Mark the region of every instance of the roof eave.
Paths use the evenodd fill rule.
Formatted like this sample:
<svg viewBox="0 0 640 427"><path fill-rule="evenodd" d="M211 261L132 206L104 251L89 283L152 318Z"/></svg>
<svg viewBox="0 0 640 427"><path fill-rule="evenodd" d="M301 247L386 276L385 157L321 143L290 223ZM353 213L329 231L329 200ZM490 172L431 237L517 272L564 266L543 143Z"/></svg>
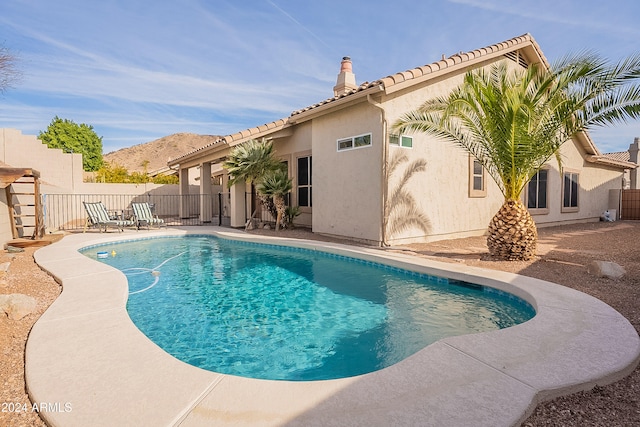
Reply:
<svg viewBox="0 0 640 427"><path fill-rule="evenodd" d="M587 155L586 160L591 163L601 164L618 168L623 169L634 169L638 167L638 165L634 163L629 162L620 160L612 159L602 155Z"/></svg>
<svg viewBox="0 0 640 427"><path fill-rule="evenodd" d="M172 159L167 162L168 167L178 165L191 163L194 159L198 159L229 147L232 147L250 139L257 139L271 136L278 137L278 134L291 126L288 119L281 119L276 121L241 131L237 133L225 136L214 143L200 148L175 159Z"/></svg>
<svg viewBox="0 0 640 427"><path fill-rule="evenodd" d="M203 154L213 152L222 147L226 146L226 137L224 137L211 144L199 148L181 156L175 159L171 159L167 161L167 167L177 166L183 163L188 162L194 158L201 157Z"/></svg>
<svg viewBox="0 0 640 427"><path fill-rule="evenodd" d="M289 122L292 124L298 124L323 114L332 109L340 109L352 104L359 102L367 98L367 95L379 93L385 90L383 84L377 84L371 87L349 94L338 99L324 104L298 113L292 114L289 118Z"/></svg>

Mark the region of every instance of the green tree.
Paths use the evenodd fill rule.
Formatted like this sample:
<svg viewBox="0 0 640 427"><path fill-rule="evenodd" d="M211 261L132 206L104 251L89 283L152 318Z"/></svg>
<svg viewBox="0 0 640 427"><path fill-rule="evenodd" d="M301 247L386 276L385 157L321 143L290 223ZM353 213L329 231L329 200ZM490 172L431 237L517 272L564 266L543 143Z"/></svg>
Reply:
<svg viewBox="0 0 640 427"><path fill-rule="evenodd" d="M151 182L151 180L149 176L145 173L135 171L128 175L128 182L130 183L134 183L138 184Z"/></svg>
<svg viewBox="0 0 640 427"><path fill-rule="evenodd" d="M288 177L286 169L278 168L269 171L263 176L261 178L257 186L257 191L262 194L273 198L273 202L277 211L276 226L276 231L278 231L283 217L285 213L286 207L284 196L292 190L292 179Z"/></svg>
<svg viewBox="0 0 640 427"><path fill-rule="evenodd" d="M640 89L636 81L640 75L640 56L634 56L612 65L594 54L584 53L565 57L549 68L533 65L526 69L510 69L505 61L466 74L462 84L448 95L426 101L419 109L403 115L392 127L398 132L411 131L423 132L456 144L466 149L483 165L504 195L504 203L489 224L487 243L490 253L497 258L512 260L530 259L535 256L537 237L536 225L519 197L528 182L546 162L555 156L561 167L559 150L563 143L576 135L592 128L638 118L640 114Z"/></svg>
<svg viewBox="0 0 640 427"><path fill-rule="evenodd" d="M115 164L108 163L104 163L100 169L96 173L96 181L103 183L125 183L129 182L129 175L127 170L124 166Z"/></svg>
<svg viewBox="0 0 640 427"><path fill-rule="evenodd" d="M91 126L84 124L79 125L71 120L66 119L62 119L56 116L49 125L45 132L40 132L38 138L50 148L57 148L61 149L66 153L80 153L83 157L83 169L86 171L95 171L99 170L103 163L102 152L102 138L97 135Z"/></svg>
<svg viewBox="0 0 640 427"><path fill-rule="evenodd" d="M174 175L158 175L154 177L153 176L152 182L155 184L179 184L179 180L178 176Z"/></svg>
<svg viewBox="0 0 640 427"><path fill-rule="evenodd" d="M151 178L145 173L137 172L129 173L127 169L123 166L118 164L105 162L102 166L96 173L96 182L109 183L133 183L138 184L151 182L157 184L179 184L179 178L174 175L161 175Z"/></svg>
<svg viewBox="0 0 640 427"><path fill-rule="evenodd" d="M256 184L267 172L278 169L282 166L281 162L275 158L273 146L271 141L263 139L259 141L252 139L234 147L223 164L223 168L227 170L229 174L228 186L230 187L239 182L245 182L252 185ZM255 213L252 209L252 218Z"/></svg>

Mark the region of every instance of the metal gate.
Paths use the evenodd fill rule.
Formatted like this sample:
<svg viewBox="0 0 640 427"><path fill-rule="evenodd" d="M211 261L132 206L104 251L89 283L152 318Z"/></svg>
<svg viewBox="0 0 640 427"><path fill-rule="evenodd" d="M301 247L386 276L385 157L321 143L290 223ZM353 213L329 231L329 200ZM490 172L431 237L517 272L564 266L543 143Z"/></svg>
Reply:
<svg viewBox="0 0 640 427"><path fill-rule="evenodd" d="M635 189L633 190L622 190L621 213L621 219L626 220L640 220L640 189Z"/></svg>

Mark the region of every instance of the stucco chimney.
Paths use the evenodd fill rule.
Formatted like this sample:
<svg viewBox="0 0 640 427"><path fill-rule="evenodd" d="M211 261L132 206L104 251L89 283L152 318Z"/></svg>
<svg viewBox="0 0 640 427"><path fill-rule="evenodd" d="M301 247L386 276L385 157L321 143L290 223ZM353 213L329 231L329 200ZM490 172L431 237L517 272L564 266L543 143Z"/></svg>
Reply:
<svg viewBox="0 0 640 427"><path fill-rule="evenodd" d="M340 73L338 74L336 86L333 87L334 96L338 96L358 87L356 84L355 75L352 69L352 63L350 57L343 57L341 64Z"/></svg>

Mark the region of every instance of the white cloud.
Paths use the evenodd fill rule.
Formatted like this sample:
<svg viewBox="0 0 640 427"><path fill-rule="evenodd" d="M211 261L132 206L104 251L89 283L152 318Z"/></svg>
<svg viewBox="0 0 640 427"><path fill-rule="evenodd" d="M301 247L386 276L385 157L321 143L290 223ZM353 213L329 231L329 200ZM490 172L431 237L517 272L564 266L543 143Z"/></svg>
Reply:
<svg viewBox="0 0 640 427"><path fill-rule="evenodd" d="M310 3L287 0L247 0L242 2L197 0L156 0L152 6L124 0L89 2L78 0L24 0L0 2L0 40L19 53L24 66L24 80L0 102L0 126L16 127L28 133L44 129L55 115L93 125L112 147L142 138L155 138L181 131L211 134L228 134L287 116L292 112L330 97L342 55L351 55L358 81L373 80L439 59L440 54L482 47L527 32L533 33L548 57L586 44L598 47L627 49L637 38L633 12L639 10L631 3L625 4L625 14L600 1L588 0L566 12L562 2L543 0L537 3L460 0L433 3L398 0L390 8L385 1L348 1L330 0ZM617 135L618 130L605 130L602 135Z"/></svg>

